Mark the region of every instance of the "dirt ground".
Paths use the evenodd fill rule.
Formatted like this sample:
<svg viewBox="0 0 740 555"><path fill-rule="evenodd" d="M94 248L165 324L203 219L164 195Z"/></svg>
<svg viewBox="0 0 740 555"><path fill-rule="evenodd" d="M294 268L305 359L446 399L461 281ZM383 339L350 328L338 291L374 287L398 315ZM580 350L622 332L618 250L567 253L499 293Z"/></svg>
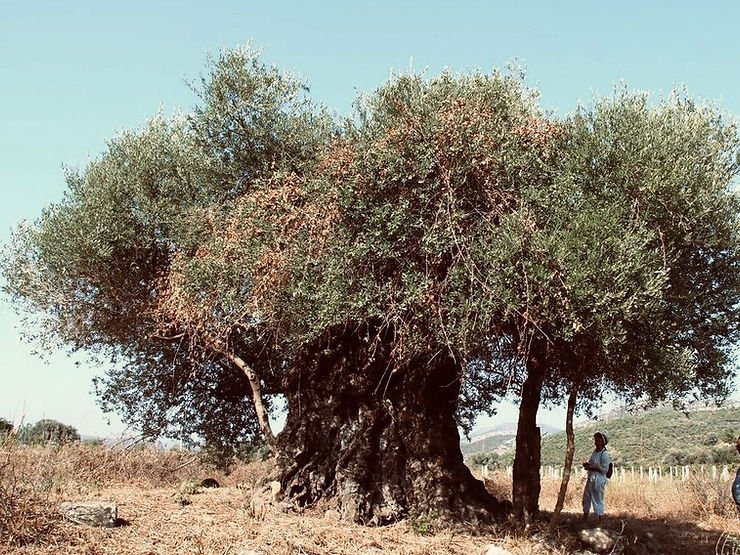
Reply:
<svg viewBox="0 0 740 555"><path fill-rule="evenodd" d="M566 514L557 532L549 532L544 524L521 532L504 522L500 527L469 533L430 530L423 522L406 522L383 528L363 527L338 522L332 513L320 509L299 513L287 511L269 501L269 494L232 487L202 489L195 493L184 494L177 488L151 488L126 486L107 488L74 501L98 499L117 502L119 526L108 529L100 529L59 521L53 532L40 543L18 547L6 552L21 555L81 554L88 555L295 555L355 555L406 554L410 555L455 554L476 555L484 553L488 546L495 545L508 549L513 554L575 553L580 548L575 534L584 526L576 514ZM740 554L740 526L728 526L726 520L706 523L616 517L610 517L605 526L622 534L622 538L613 553L678 554Z"/></svg>

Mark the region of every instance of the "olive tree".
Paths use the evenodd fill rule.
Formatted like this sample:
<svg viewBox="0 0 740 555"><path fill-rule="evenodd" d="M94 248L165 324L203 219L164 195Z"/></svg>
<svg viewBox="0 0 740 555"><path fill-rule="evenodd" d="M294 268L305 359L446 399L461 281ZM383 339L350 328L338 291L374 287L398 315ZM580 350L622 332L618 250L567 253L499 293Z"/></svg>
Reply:
<svg viewBox="0 0 740 555"><path fill-rule="evenodd" d="M526 519L538 509L540 444L535 417L541 402L559 402L574 383L585 396L607 385L629 396L679 397L692 389L722 396L728 375L725 351L737 331L737 211L727 187L737 168L726 157L736 143L734 129L700 111L696 119L682 118L683 104L652 110L629 95L563 122L544 115L521 76L504 73L395 77L359 102L352 119L337 122L308 100L302 83L260 62L252 51L238 50L221 54L197 88L201 103L188 116L156 117L145 128L121 134L85 170L67 172L67 197L17 232L3 263L8 293L38 321L32 329L42 337L113 360L113 366L98 382L102 405L147 432L197 436L220 448L266 441L276 452L284 495L300 506L331 499L345 520L380 524L419 514L443 521L484 522L507 511L463 465L458 429L509 392L521 401L513 491L515 514ZM276 438L267 419L276 393L287 401L286 426ZM677 154L691 161L674 168L666 160Z"/></svg>
<svg viewBox="0 0 740 555"><path fill-rule="evenodd" d="M44 444L51 443L62 444L80 441L80 436L77 430L73 426L67 425L52 419L42 419L33 424L29 424L21 427L18 433L19 440L27 444Z"/></svg>
<svg viewBox="0 0 740 555"><path fill-rule="evenodd" d="M518 438L526 443L528 434L536 435L534 414L540 400L561 402L568 391L579 391L583 406L598 406L606 390L633 402L681 401L692 396L720 401L728 395L736 367L732 354L737 343L740 302L740 260L739 199L735 187L740 142L735 124L713 107L699 106L680 92L653 104L647 95L620 90L611 98L599 100L591 110L580 109L567 123L569 135L555 187L534 202L536 215L526 270L521 273L524 308L536 326L530 345L541 350L544 372L528 365L522 386ZM515 463L514 508L527 513L537 511L539 443L535 438L530 458L518 448Z"/></svg>

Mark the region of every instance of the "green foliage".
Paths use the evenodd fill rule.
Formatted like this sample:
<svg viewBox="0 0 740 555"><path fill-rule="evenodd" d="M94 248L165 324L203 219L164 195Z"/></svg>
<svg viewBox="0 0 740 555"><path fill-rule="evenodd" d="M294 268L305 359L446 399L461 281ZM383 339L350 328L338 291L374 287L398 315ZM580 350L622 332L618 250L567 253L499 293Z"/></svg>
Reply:
<svg viewBox="0 0 740 555"><path fill-rule="evenodd" d="M212 443L207 443L199 450L199 457L202 462L213 467L228 476L236 463L240 461L245 462L256 460L262 460L267 457L270 452L269 447L261 440L251 444L243 444L235 446L230 444L223 444L219 445Z"/></svg>
<svg viewBox="0 0 740 555"><path fill-rule="evenodd" d="M531 136L540 130L557 134L542 120L533 98L519 77L496 74L453 75L446 73L428 80L416 75L403 75L391 80L360 106L358 122L349 128L340 166L335 170L338 189L338 239L342 241L341 272L348 286L331 300L342 303L336 314L372 315L392 326L400 337L396 355L403 360L426 350L450 349L470 358L482 348L510 307L512 283L502 277L501 283L493 281L509 266L509 253L516 251L519 233L506 228L521 224L520 198L533 186L550 182L549 145L536 143Z"/></svg>
<svg viewBox="0 0 740 555"><path fill-rule="evenodd" d="M21 442L28 444L42 444L53 443L61 445L66 443L75 442L80 440L79 434L75 428L52 419L42 419L32 425L27 425L20 428L18 435Z"/></svg>
<svg viewBox="0 0 740 555"><path fill-rule="evenodd" d="M82 349L114 362L110 372L95 383L104 409L119 412L126 421L149 435L196 436L215 442L248 443L258 432L250 387L242 371L225 362L202 337L213 335L218 343L236 341L240 348L251 349L250 335L232 337L232 326L242 312L248 288L239 264L229 267L209 263L208 252L222 252L215 236L237 197L260 187L272 171L296 172L306 163L315 163L315 151L328 135L328 118L312 110L298 81L262 64L250 49L229 51L215 59L199 90L203 103L191 116L155 117L142 129L124 132L110 142L106 151L81 171L67 171L68 192L60 204L47 208L35 224L21 226L6 251L2 268L7 279L6 291L36 319L28 328L30 339Z"/></svg>
<svg viewBox="0 0 740 555"><path fill-rule="evenodd" d="M587 411L609 389L628 399L681 400L691 394L723 398L733 370L730 352L740 333L740 199L728 189L739 171L734 156L740 146L736 127L714 109L698 106L681 94L651 106L646 96L622 91L560 122L543 112L520 74L398 75L358 102L354 119L339 123L309 100L304 83L261 62L256 52L241 48L215 57L196 90L201 104L189 115L153 118L143 129L122 133L85 169L67 172L68 191L62 202L45 210L35 224L19 227L2 260L7 294L37 319L31 335L110 358L115 364L96 384L103 406L150 435L202 438L227 460L234 446L254 444L259 435L256 382L266 392L265 405L301 372L295 362L340 329L371 329L364 341L389 341L395 367L425 373L428 361L447 351L459 364L459 415L463 426L505 394L517 390L535 366L542 375L536 398L559 404L573 383L579 388L580 408ZM308 386L332 389L331 382Z"/></svg>
<svg viewBox="0 0 740 555"><path fill-rule="evenodd" d="M0 418L0 439L7 437L12 431L14 427L12 423L7 420L3 418Z"/></svg>
<svg viewBox="0 0 740 555"><path fill-rule="evenodd" d="M593 449L593 435L597 430L605 431L609 438L608 448L612 458L618 466L640 465L737 464L738 456L734 446L734 438L740 435L740 408L726 408L694 410L687 413L665 408L623 415L579 426L574 429L576 449L574 461L585 460ZM542 437L542 465L563 465L566 440L564 431ZM730 443L725 439L728 435L732 436Z"/></svg>
<svg viewBox="0 0 740 555"><path fill-rule="evenodd" d="M491 470L504 468L512 464L513 460L513 453L510 451L506 452L480 452L468 455L466 458L467 464L468 464L474 467L480 467L487 466Z"/></svg>
<svg viewBox="0 0 740 555"><path fill-rule="evenodd" d="M418 536L430 536L434 534L435 530L435 519L434 515L423 513L425 514L413 515L409 517L409 525L413 533Z"/></svg>
<svg viewBox="0 0 740 555"><path fill-rule="evenodd" d="M581 306L591 312L601 346L590 363L625 397L680 398L686 391L699 390L702 395L721 399L728 394L732 351L738 339L738 259L738 196L729 190L739 168L730 155L738 149L737 127L713 108L698 106L679 92L652 107L646 94L632 94L620 89L613 98L597 101L594 110L578 112L573 119L573 143L569 150L568 173L584 195L608 209L619 224L612 228L611 217L603 218L613 238L603 236L593 246L616 263L602 268L601 279ZM615 241L633 245L620 257L607 250Z"/></svg>

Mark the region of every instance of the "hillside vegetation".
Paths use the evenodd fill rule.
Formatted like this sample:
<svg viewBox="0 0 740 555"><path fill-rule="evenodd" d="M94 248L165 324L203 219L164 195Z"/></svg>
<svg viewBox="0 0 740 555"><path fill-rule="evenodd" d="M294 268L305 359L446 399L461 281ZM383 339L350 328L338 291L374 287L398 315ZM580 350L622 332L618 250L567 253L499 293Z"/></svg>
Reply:
<svg viewBox="0 0 740 555"><path fill-rule="evenodd" d="M694 409L686 413L667 408L655 409L631 414L626 412L579 425L575 430L576 451L574 461L586 460L593 448L592 435L597 431L604 431L609 438L608 448L615 463L626 466L721 464L737 464L740 460L734 446L735 440L740 434L740 407ZM474 464L487 464L493 466L505 466L510 464L513 457L512 441L514 436L497 436L487 439L488 443L472 442L463 447L463 451ZM564 430L542 435L542 465L563 465L566 437Z"/></svg>

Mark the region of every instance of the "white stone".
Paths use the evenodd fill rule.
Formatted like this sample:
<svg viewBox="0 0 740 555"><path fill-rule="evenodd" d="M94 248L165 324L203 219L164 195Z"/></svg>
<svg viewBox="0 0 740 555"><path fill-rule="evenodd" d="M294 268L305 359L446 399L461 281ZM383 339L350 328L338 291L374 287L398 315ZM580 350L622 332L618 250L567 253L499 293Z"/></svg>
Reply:
<svg viewBox="0 0 740 555"><path fill-rule="evenodd" d="M506 549L501 547L494 544L490 544L485 546L482 552L482 555L512 555L512 552Z"/></svg>
<svg viewBox="0 0 740 555"><path fill-rule="evenodd" d="M109 501L88 501L84 502L64 502L60 504L60 513L67 519L74 523L87 525L95 527L115 527L117 519L117 504Z"/></svg>
<svg viewBox="0 0 740 555"><path fill-rule="evenodd" d="M611 551L619 537L619 536L616 532L598 527L599 528L588 529L584 529L579 532L579 539L591 549L599 553L605 553Z"/></svg>

